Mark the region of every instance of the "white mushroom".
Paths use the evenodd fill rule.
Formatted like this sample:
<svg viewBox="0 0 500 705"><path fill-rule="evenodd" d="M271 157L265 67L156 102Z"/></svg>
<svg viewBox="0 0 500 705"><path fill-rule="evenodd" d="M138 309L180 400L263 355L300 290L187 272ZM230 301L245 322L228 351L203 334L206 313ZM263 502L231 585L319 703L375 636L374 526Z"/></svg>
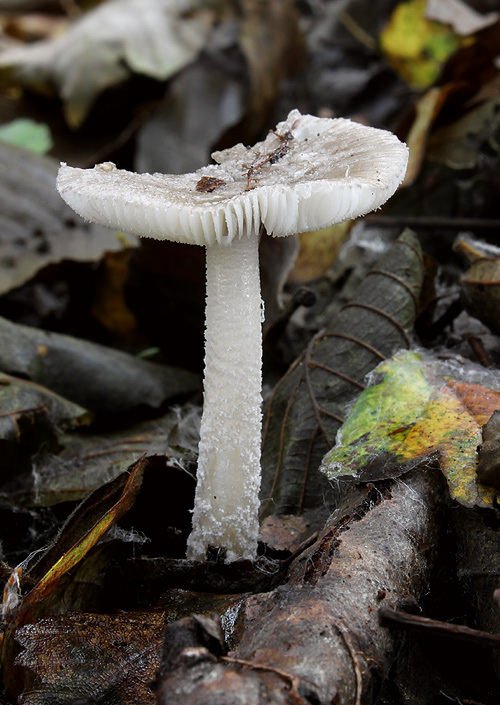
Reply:
<svg viewBox="0 0 500 705"><path fill-rule="evenodd" d="M185 175L137 174L117 169L110 162L85 170L61 166L56 184L62 197L77 213L89 220L139 235L207 246L206 338L204 396L193 529L188 541L187 558L204 561L209 547L221 549L226 561L256 558L260 480L262 320L258 254L259 236L262 227L272 236L280 237L316 229L367 213L382 204L394 193L407 171L408 149L393 134L341 119L323 119L294 112L262 141L249 149L240 144L212 155L216 164Z"/></svg>

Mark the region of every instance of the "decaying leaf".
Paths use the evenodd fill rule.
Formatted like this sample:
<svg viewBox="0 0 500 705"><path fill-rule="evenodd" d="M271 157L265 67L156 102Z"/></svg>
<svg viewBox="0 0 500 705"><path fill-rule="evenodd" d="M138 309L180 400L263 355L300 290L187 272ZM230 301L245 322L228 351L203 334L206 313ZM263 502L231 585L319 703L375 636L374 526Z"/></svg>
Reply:
<svg viewBox="0 0 500 705"><path fill-rule="evenodd" d="M80 522L70 517L67 530L62 532L58 540L32 569L35 576L37 565L47 570L31 590L14 605L12 611L3 610L3 618L6 624L6 630L0 643L1 653L1 664L6 686L12 692L19 692L18 673L13 667L15 652L13 633L24 624L31 622L39 616L47 613L47 600L61 584L68 572L77 565L109 530L132 506L140 489L147 460L142 459L131 467L129 473L125 473L98 491L99 501L95 503L95 498L91 497L82 503L78 510Z"/></svg>
<svg viewBox="0 0 500 705"><path fill-rule="evenodd" d="M0 445L2 460L0 471L0 485L3 493L21 487L28 481L36 495L36 477L35 466L49 455L59 452L58 435L63 432L90 422L90 416L83 408L32 382L0 373Z"/></svg>
<svg viewBox="0 0 500 705"><path fill-rule="evenodd" d="M209 163L211 154L225 132L242 119L246 104L244 87L228 68L224 55L217 60L204 56L171 80L167 96L155 113L144 125L139 132L135 164L138 172L189 173ZM163 149L157 149L160 141Z"/></svg>
<svg viewBox="0 0 500 705"><path fill-rule="evenodd" d="M5 440L21 440L23 427L37 423L42 423L53 429L60 429L74 427L82 423L88 422L90 418L85 409L32 382L0 373L0 439Z"/></svg>
<svg viewBox="0 0 500 705"><path fill-rule="evenodd" d="M407 230L381 260L378 267L367 275L350 303L343 307L331 326L317 335L304 353L291 367L275 388L269 401L264 429L263 450L263 476L262 495L265 513L294 513L323 504L328 485L317 469L323 455L334 445L336 433L343 421L346 406L364 386L364 377L381 360L392 355L395 350L409 346L409 339L418 306L418 299L423 276L423 261L417 238Z"/></svg>
<svg viewBox="0 0 500 705"><path fill-rule="evenodd" d="M299 236L300 249L291 274L291 282L296 283L305 283L324 275L337 259L341 246L345 241L353 224L349 221L345 221L314 232L304 233Z"/></svg>
<svg viewBox="0 0 500 705"><path fill-rule="evenodd" d="M30 379L98 414L108 414L121 413L145 406L158 408L167 400L197 389L198 381L196 376L186 371L167 367L136 358L120 351L60 334L46 332L0 319L0 370Z"/></svg>
<svg viewBox="0 0 500 705"><path fill-rule="evenodd" d="M56 448L48 449L37 457L36 465L22 483L9 486L9 499L17 506L50 506L69 501L76 501L85 497L93 490L113 479L144 455L170 458L179 467L194 474L196 465L198 440L199 418L198 409L185 409L183 416L177 408L159 418L142 422L119 431L109 431L102 433L66 433L58 435ZM179 438L180 428L190 427L191 438Z"/></svg>
<svg viewBox="0 0 500 705"><path fill-rule="evenodd" d="M78 517L72 516L68 522L68 531L62 531L57 541L37 564L47 566L47 570L34 587L23 599L14 617L14 625L25 623L45 609L44 601L55 590L66 573L79 563L106 533L132 506L140 489L145 469L148 461L143 458L135 463L128 471L95 492L95 496L89 496L78 508ZM95 521L89 521L89 516L93 517ZM80 521L83 516L87 521ZM36 566L32 569L35 575Z"/></svg>
<svg viewBox="0 0 500 705"><path fill-rule="evenodd" d="M437 364L423 360L418 354L409 351L381 364L376 371L377 383L365 390L358 398L349 417L340 431L336 447L325 456L321 469L332 481L344 475L352 475L360 481L370 481L386 477L396 477L414 466L433 453L439 453L442 469L453 497L466 506L492 506L495 496L493 488L481 485L476 474L477 462L477 448L481 441L481 427L496 409L500 409L500 391L470 383L458 382L445 376Z"/></svg>
<svg viewBox="0 0 500 705"><path fill-rule="evenodd" d="M193 60L204 45L214 17L209 4L201 0L108 0L76 21L66 34L57 39L8 50L0 56L0 68L13 81L40 93L52 93L55 88L64 101L66 117L69 124L75 127L82 123L96 98L104 90L123 82L134 72L163 81Z"/></svg>
<svg viewBox="0 0 500 705"><path fill-rule="evenodd" d="M81 702L118 703L122 705L154 705L155 697L151 686L160 663L164 618L162 614L146 613L111 615L88 614L82 613L46 618L18 629L16 633L16 641L24 648L16 660L16 669L23 671L20 686L24 705L41 705L49 702L53 705Z"/></svg>
<svg viewBox="0 0 500 705"><path fill-rule="evenodd" d="M43 268L64 260L86 262L99 261L105 252L124 249L124 244L111 229L85 223L62 201L55 188L58 165L54 159L15 148L0 142L0 228L0 295L24 284ZM131 247L138 239L127 235L127 242Z"/></svg>
<svg viewBox="0 0 500 705"><path fill-rule="evenodd" d="M474 239L466 234L458 237L453 246L453 250L462 256L469 265L469 268L461 278L460 282L463 302L469 314L480 320L496 334L500 334L500 248L490 243Z"/></svg>
<svg viewBox="0 0 500 705"><path fill-rule="evenodd" d="M433 124L441 109L451 88L449 87L432 87L415 103L415 119L407 136L406 141L410 150L410 155L408 167L404 181L405 186L411 185L416 179L425 156L428 136Z"/></svg>
<svg viewBox="0 0 500 705"><path fill-rule="evenodd" d="M486 325L496 334L500 335L500 257L480 258L474 262L461 279L461 286L467 311Z"/></svg>
<svg viewBox="0 0 500 705"><path fill-rule="evenodd" d="M241 49L245 56L249 68L251 89L250 100L250 112L254 119L264 123L275 103L282 80L305 65L305 43L298 24L299 17L294 1L284 0L280 2L261 2L257 0L243 0L241 4L244 18L240 39Z"/></svg>

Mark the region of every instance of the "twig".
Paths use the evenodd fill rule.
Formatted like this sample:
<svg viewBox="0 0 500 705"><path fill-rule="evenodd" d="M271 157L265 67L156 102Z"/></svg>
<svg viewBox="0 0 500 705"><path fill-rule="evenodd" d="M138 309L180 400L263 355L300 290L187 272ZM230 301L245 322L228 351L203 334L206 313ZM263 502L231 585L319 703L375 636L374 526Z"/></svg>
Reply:
<svg viewBox="0 0 500 705"><path fill-rule="evenodd" d="M355 677L356 685L356 694L355 705L360 705L363 687L363 676L358 657L359 652L356 650L351 638L350 632L343 623L334 622L334 625L343 640L351 659Z"/></svg>
<svg viewBox="0 0 500 705"><path fill-rule="evenodd" d="M417 630L456 639L459 639L482 645L486 645L500 648L500 635L493 634L461 625L441 621L416 615L386 607L379 608L379 617L382 625L396 628Z"/></svg>
<svg viewBox="0 0 500 705"><path fill-rule="evenodd" d="M500 227L500 219L494 219L456 217L422 216L406 216L378 215L374 215L366 216L365 222L372 223L382 227L413 227L426 229L439 228L455 230L498 230Z"/></svg>

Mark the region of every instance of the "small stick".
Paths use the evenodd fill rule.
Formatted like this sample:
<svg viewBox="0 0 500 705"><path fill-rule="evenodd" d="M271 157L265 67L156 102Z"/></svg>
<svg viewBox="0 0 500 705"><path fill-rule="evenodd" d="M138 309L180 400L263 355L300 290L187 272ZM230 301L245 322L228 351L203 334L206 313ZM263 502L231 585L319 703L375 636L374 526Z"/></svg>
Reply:
<svg viewBox="0 0 500 705"><path fill-rule="evenodd" d="M478 644L491 646L500 648L500 635L490 633L460 625L441 621L416 615L386 607L381 607L379 610L380 623L384 626L428 632L451 638L463 640Z"/></svg>
<svg viewBox="0 0 500 705"><path fill-rule="evenodd" d="M490 367L490 364L488 360L484 350L480 342L476 337L471 334L470 333L467 337L468 342L472 350L477 357L481 365L485 367Z"/></svg>
<svg viewBox="0 0 500 705"><path fill-rule="evenodd" d="M467 218L461 217L419 216L370 215L365 218L366 222L375 224L382 227L404 227L404 226L428 229L437 228L442 228L454 230L468 229L475 230L498 230L500 227L500 219Z"/></svg>

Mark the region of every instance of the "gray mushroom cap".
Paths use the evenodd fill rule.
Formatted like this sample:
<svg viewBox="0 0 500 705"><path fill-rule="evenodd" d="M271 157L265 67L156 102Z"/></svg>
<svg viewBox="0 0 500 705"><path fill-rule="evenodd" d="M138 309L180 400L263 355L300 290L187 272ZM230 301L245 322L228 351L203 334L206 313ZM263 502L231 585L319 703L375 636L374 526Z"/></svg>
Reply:
<svg viewBox="0 0 500 705"><path fill-rule="evenodd" d="M294 110L262 141L250 149L241 144L211 155L216 163L188 175L138 174L118 169L110 161L90 169L79 169L61 165L56 185L64 200L85 219L139 235L201 245L230 244L234 239L257 234L262 223L269 234L278 237L317 229L364 214L378 207L391 197L403 179L408 161L408 148L392 134L343 119L317 118Z"/></svg>

